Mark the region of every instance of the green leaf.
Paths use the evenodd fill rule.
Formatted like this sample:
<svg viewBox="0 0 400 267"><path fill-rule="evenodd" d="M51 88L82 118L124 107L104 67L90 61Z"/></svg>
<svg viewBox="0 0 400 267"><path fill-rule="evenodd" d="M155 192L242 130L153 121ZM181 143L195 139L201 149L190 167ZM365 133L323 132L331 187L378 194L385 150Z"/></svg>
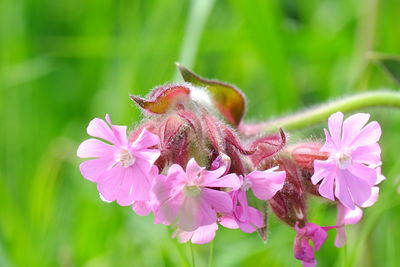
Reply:
<svg viewBox="0 0 400 267"><path fill-rule="evenodd" d="M377 62L380 67L392 78L398 83L400 84L400 56L398 55L385 54L377 53L371 53L370 58Z"/></svg>
<svg viewBox="0 0 400 267"><path fill-rule="evenodd" d="M177 66L184 80L195 85L204 87L211 93L212 99L214 103L227 122L235 126L239 124L245 112L246 106L246 102L245 97L241 91L233 86L224 83L219 81L205 79L199 76L177 62Z"/></svg>

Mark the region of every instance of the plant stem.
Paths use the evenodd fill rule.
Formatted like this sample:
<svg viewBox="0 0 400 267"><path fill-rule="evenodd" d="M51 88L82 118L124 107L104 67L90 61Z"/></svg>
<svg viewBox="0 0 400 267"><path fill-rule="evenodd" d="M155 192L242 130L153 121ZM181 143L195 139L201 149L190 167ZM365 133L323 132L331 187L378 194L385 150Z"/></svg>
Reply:
<svg viewBox="0 0 400 267"><path fill-rule="evenodd" d="M192 262L192 267L195 267L195 258L193 249L193 245L190 241L189 245L190 245L191 258Z"/></svg>
<svg viewBox="0 0 400 267"><path fill-rule="evenodd" d="M239 126L239 131L245 135L251 135L263 132L266 133L277 131L280 127L286 130L292 130L301 129L321 122L327 119L332 114L339 111L344 112L348 112L371 107L391 107L400 108L400 92L392 91L374 91L370 92L362 93L341 99L313 108L291 115L275 119L267 122L256 124L244 124Z"/></svg>
<svg viewBox="0 0 400 267"><path fill-rule="evenodd" d="M213 240L210 245L209 259L208 266L208 267L212 267L213 263L214 246L214 240Z"/></svg>

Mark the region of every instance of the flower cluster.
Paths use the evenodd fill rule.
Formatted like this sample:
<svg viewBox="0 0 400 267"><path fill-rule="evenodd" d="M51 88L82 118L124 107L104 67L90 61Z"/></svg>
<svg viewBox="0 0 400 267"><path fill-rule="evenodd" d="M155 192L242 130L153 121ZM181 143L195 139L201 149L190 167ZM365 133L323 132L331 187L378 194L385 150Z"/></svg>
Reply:
<svg viewBox="0 0 400 267"><path fill-rule="evenodd" d="M369 114L360 113L343 120L343 114L339 112L329 117L325 143L317 141L310 142L288 143L286 134L282 129L272 134L262 135L262 125L252 125L241 122L245 109L244 95L235 87L216 81L203 79L183 67L178 66L186 83L165 85L154 89L148 98L130 97L142 109L145 118L140 125L128 133L126 126L113 125L107 114L105 120L95 118L88 124L87 133L94 138L84 141L78 148L77 155L82 158L91 158L79 165L83 178L96 183L101 199L107 202L115 201L122 206L130 206L139 216L153 214L155 223L171 226L175 229L173 236L181 242L204 244L213 240L220 226L249 233L258 232L264 240L267 233L267 205L280 220L295 230L297 234L294 243L294 255L306 266L316 266L315 253L327 239L327 230L336 229L337 233L335 245L339 247L345 244L345 225L358 223L362 216L362 208L369 207L377 201L379 190L377 186L384 178L380 170L381 163L379 141L381 130L377 122L368 122ZM309 195L317 196L337 205L338 212L336 225L322 227L308 221L306 200Z"/></svg>
<svg viewBox="0 0 400 267"><path fill-rule="evenodd" d="M246 232L253 232L265 226L262 212L248 205L247 192L250 188L255 197L261 200L269 200L283 187L285 179L285 172L274 168L262 171L253 171L243 176L235 173L229 173L231 159L224 154L216 158L208 168L199 166L195 158L191 158L187 163L184 169L181 165L174 163L166 168L162 174L155 163L160 157L160 138L143 127L137 137L129 140L126 131L128 127L112 125L108 114L105 121L98 118L93 119L89 124L87 131L91 136L103 139L88 139L79 146L77 154L83 158L93 158L82 163L80 169L83 176L87 179L96 183L101 199L107 202L115 201L122 206L131 206L137 214L142 215L154 214L156 223L168 225L172 225L177 228L176 233L181 241L190 236L193 243L203 243L210 242L214 236L219 224L229 228L239 228ZM201 233L201 238L197 237Z"/></svg>

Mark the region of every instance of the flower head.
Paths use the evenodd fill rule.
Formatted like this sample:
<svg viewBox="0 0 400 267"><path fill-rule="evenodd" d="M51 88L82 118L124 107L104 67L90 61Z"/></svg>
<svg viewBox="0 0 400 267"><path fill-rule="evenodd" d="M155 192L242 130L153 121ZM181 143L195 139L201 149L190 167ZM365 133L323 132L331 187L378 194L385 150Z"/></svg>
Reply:
<svg viewBox="0 0 400 267"><path fill-rule="evenodd" d="M331 200L335 200L335 196L343 205L353 210L356 206L362 206L364 202L368 200L372 193L372 187L377 183L378 177L376 166L381 165L380 153L381 151L378 143L381 133L380 125L374 121L366 124L369 119L369 114L359 113L351 116L343 121L343 114L339 112L330 116L328 121L329 133L325 128L326 142L321 149L322 152L328 152L329 156L327 160L318 160L314 161L314 174L311 179L314 185L322 181L319 187L319 192L322 196Z"/></svg>
<svg viewBox="0 0 400 267"><path fill-rule="evenodd" d="M251 233L264 226L264 217L262 212L253 207L249 206L247 196L247 191L251 190L256 197L261 200L269 200L283 187L286 175L284 171L276 171L277 167L262 171L254 171L244 176L240 176L242 184L240 189L231 193L234 206L232 214L225 216L225 220L228 218L232 219L236 222L233 227L227 226L229 228L240 228L243 232ZM225 226L223 222L220 223Z"/></svg>
<svg viewBox="0 0 400 267"><path fill-rule="evenodd" d="M109 115L106 115L106 121L96 118L91 121L87 129L88 134L94 137L103 139L104 141L92 138L84 141L78 148L77 155L82 158L94 158L83 162L80 166L80 170L84 178L97 183L98 190L102 199L109 202L116 201L121 205L129 205L136 201L148 201L152 178L151 171L155 169L154 163L160 154L159 150L152 148L159 143L159 137L143 129L135 141L129 142L126 134L127 128L126 126L113 125L110 120Z"/></svg>
<svg viewBox="0 0 400 267"><path fill-rule="evenodd" d="M295 258L301 260L304 267L309 267L316 266L316 262L314 252L319 250L327 238L326 229L315 224L311 223L307 223L303 228L298 228L296 224L295 229L297 233L294 244L294 250ZM310 241L314 244L311 247Z"/></svg>
<svg viewBox="0 0 400 267"><path fill-rule="evenodd" d="M198 165L193 157L187 164L186 171L180 165L174 164L170 167L167 175L164 180L160 180L155 184L154 191L156 197L160 204L155 214L157 223L171 224L176 223L177 227L182 230L187 232L191 232L202 226L209 225L217 221L217 213L230 213L232 210L232 200L229 194L222 190L236 189L240 187L240 182L237 174L231 174L225 175L226 167L224 166L212 171L208 171Z"/></svg>

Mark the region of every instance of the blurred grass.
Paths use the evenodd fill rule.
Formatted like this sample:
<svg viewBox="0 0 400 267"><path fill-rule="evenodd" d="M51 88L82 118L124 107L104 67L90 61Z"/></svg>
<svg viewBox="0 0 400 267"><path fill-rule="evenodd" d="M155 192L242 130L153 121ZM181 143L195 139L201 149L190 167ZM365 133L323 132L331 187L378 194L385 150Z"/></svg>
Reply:
<svg viewBox="0 0 400 267"><path fill-rule="evenodd" d="M188 245L181 245L169 237L170 233L165 227L152 224L152 218L137 217L130 209L100 201L94 185L81 177L75 152L79 143L86 138L85 128L91 118L109 113L115 123L132 125L140 121L140 113L128 99L128 94L144 95L154 86L171 81L176 75L174 61L182 60L203 76L230 82L242 88L248 97L248 120L260 120L287 113L346 94L378 88L399 88L376 65L368 61L367 53L371 51L400 54L400 36L398 29L399 0L360 0L248 1L232 0L210 1L209 12L204 10L204 29L189 17L190 11L195 6L202 8L196 1L162 0L122 1L106 0L66 1L2 0L0 4L0 108L2 119L0 137L0 266L190 266L190 250ZM374 109L373 118L381 122L384 132L382 140L384 165L383 170L388 179L381 187L381 198L375 206L366 210L364 220L359 225L348 227L349 241L346 247L337 250L333 245L334 233L316 256L321 266L398 266L400 206L398 188L400 167L397 151L400 111ZM215 266L300 266L292 255L293 231L271 218L269 241L265 246L257 236L224 229L219 231L215 243ZM312 199L309 216L313 222L329 226L334 222L335 208ZM197 267L207 265L208 246L194 246ZM321 136L320 130L314 132L314 136ZM197 40L195 28L200 30Z"/></svg>

